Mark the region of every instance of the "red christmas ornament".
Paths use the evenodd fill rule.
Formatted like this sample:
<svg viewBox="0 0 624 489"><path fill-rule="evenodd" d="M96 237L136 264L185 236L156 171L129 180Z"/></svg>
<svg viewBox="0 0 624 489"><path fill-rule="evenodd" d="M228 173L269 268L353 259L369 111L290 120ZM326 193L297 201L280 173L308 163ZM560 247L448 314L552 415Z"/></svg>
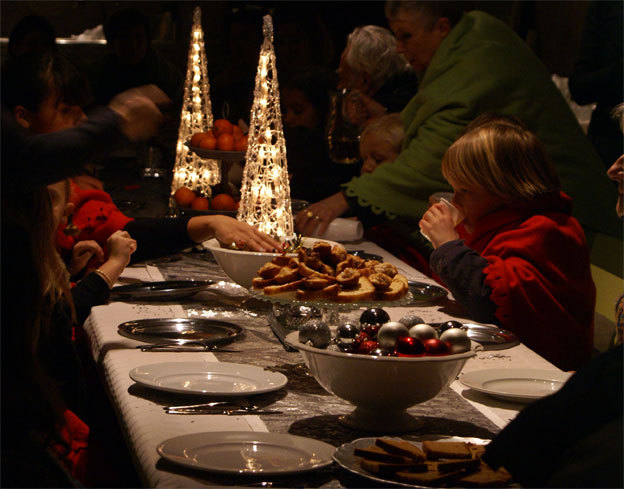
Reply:
<svg viewBox="0 0 624 489"><path fill-rule="evenodd" d="M377 349L379 345L377 341L369 340L367 340L360 343L359 344L357 348L356 353L361 354L369 354L373 351Z"/></svg>
<svg viewBox="0 0 624 489"><path fill-rule="evenodd" d="M382 325L380 324L364 324L362 328L362 332L367 334L370 338L376 340L378 330L380 329Z"/></svg>
<svg viewBox="0 0 624 489"><path fill-rule="evenodd" d="M447 343L438 339L428 339L423 342L424 346L426 350L426 354L434 356L446 355L450 354L450 349Z"/></svg>
<svg viewBox="0 0 624 489"><path fill-rule="evenodd" d="M416 338L410 337L399 337L397 340L396 350L398 357L405 356L423 356L426 351L425 347L422 341Z"/></svg>

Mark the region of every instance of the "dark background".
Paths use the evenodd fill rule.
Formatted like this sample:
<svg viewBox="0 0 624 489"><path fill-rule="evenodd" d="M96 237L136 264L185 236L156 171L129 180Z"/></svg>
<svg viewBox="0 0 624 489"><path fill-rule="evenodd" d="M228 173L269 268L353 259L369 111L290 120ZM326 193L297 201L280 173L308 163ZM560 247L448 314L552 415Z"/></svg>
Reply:
<svg viewBox="0 0 624 489"><path fill-rule="evenodd" d="M258 6L264 9L279 8L288 5L313 6L326 23L334 44L335 53L329 66L336 67L348 33L356 26L367 24L387 25L381 1L346 1L341 2L325 1L307 2L267 1L245 2L207 1L202 2L130 1L27 1L3 0L0 4L0 37L7 38L14 24L22 17L30 13L37 13L48 18L55 27L59 38L66 38L101 24L117 10L133 7L138 8L149 17L154 35L156 49L165 55L185 73L189 31L192 23L192 11L198 4L202 9L203 24L210 74L218 73L228 62L227 43L227 18L230 11L245 4ZM466 1L467 6L484 10L504 20L528 43L545 64L548 70L561 76L568 76L575 59L588 1L519 1ZM104 45L65 45L61 49L78 64L84 67L107 49ZM161 20L168 10L174 22L174 30L172 35L159 36ZM6 41L0 45L3 59L6 54Z"/></svg>

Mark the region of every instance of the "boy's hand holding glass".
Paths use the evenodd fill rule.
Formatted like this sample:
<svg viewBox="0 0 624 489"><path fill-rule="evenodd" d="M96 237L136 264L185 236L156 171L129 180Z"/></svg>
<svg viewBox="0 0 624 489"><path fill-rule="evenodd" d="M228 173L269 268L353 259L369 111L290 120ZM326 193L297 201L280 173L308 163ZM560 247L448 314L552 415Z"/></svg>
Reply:
<svg viewBox="0 0 624 489"><path fill-rule="evenodd" d="M445 243L460 238L455 230L455 226L461 221L461 214L452 204L444 199L441 199L440 202L433 205L426 211L419 223L421 230L421 234L431 241L435 249Z"/></svg>

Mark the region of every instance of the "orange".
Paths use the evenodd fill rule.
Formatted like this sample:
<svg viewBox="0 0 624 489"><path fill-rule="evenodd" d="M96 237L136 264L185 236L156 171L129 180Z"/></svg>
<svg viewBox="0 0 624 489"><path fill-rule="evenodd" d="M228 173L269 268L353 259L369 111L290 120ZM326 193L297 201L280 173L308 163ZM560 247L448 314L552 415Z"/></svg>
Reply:
<svg viewBox="0 0 624 489"><path fill-rule="evenodd" d="M212 128L214 135L218 138L222 134L226 133L227 134L232 134L233 130L233 126L228 120L224 119L215 120Z"/></svg>
<svg viewBox="0 0 624 489"><path fill-rule="evenodd" d="M209 200L207 198L203 197L197 197L192 201L191 206L191 208L195 210L209 210L210 208Z"/></svg>
<svg viewBox="0 0 624 489"><path fill-rule="evenodd" d="M242 129L239 126L235 125L233 125L233 129L232 133L234 137L235 140L244 136Z"/></svg>
<svg viewBox="0 0 624 489"><path fill-rule="evenodd" d="M234 140L232 134L222 133L217 137L217 141L216 146L218 150L229 151L234 150Z"/></svg>
<svg viewBox="0 0 624 489"><path fill-rule="evenodd" d="M226 194L222 193L214 196L211 203L213 209L218 210L236 210L236 203L231 195Z"/></svg>
<svg viewBox="0 0 624 489"><path fill-rule="evenodd" d="M196 197L195 193L187 187L181 187L176 190L173 197L175 201L179 206L183 206L185 207L191 204Z"/></svg>
<svg viewBox="0 0 624 489"><path fill-rule="evenodd" d="M246 151L247 148L248 138L246 134L238 139L236 139L234 145L234 149L237 151Z"/></svg>
<svg viewBox="0 0 624 489"><path fill-rule="evenodd" d="M199 145L200 148L205 149L213 150L216 148L217 144L217 139L211 134L213 133L209 133L200 140Z"/></svg>
<svg viewBox="0 0 624 489"><path fill-rule="evenodd" d="M190 145L193 147L199 147L200 145L200 141L208 135L208 133L206 132L200 132L193 135L190 140Z"/></svg>

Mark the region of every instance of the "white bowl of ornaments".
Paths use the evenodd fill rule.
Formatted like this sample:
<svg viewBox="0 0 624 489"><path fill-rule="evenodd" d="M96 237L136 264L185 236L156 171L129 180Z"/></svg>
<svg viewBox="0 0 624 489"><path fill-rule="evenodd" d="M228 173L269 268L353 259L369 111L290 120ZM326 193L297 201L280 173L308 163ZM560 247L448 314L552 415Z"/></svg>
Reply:
<svg viewBox="0 0 624 489"><path fill-rule="evenodd" d="M216 260L228 277L238 284L249 289L252 285L252 279L257 276L257 272L262 266L276 257L284 254L282 253L276 253L249 251L226 247L222 247L217 239L213 238L202 243L204 247L211 251ZM339 243L317 238L303 237L300 245L306 248L311 248L315 242L320 241L327 242L333 246ZM292 253L286 253L285 256L297 257L297 252Z"/></svg>
<svg viewBox="0 0 624 489"><path fill-rule="evenodd" d="M449 322L436 328L426 324L417 316L407 315L398 322L391 322L388 314L382 309L366 309L362 314L359 322L345 322L332 329L317 318L300 325L299 330L288 334L285 340L287 344L298 349L311 372L324 389L356 406L353 412L338 419L341 423L351 428L386 433L412 431L422 426L422 422L405 411L409 408L433 398L453 382L469 358L475 356L470 340L460 322Z"/></svg>

